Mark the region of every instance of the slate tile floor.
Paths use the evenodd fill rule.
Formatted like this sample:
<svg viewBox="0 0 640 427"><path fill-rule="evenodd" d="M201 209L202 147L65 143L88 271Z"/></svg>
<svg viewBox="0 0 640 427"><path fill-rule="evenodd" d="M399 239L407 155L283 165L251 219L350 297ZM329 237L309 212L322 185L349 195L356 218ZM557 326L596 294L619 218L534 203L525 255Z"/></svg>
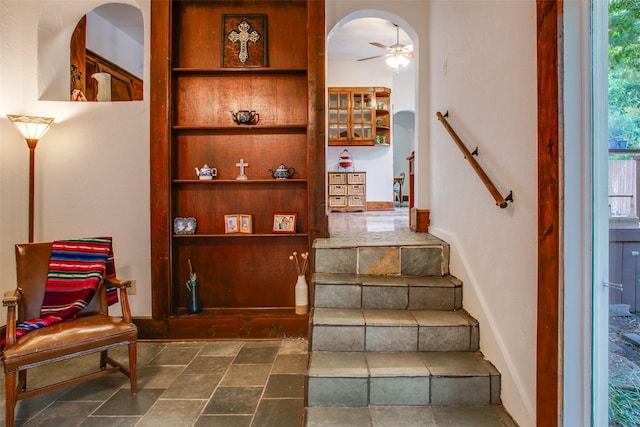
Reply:
<svg viewBox="0 0 640 427"><path fill-rule="evenodd" d="M226 341L204 342L138 342L138 392L134 397L130 393L128 378L121 375L113 375L18 402L16 426L138 426L211 426L242 427L246 426L273 427L300 426L303 409L304 373L307 362L308 342L302 338L268 341ZM96 354L31 370L28 379L31 387L69 377L71 372L90 371L99 364ZM119 360L127 360L123 347L109 351ZM2 402L0 406L4 422L4 379L1 384Z"/></svg>

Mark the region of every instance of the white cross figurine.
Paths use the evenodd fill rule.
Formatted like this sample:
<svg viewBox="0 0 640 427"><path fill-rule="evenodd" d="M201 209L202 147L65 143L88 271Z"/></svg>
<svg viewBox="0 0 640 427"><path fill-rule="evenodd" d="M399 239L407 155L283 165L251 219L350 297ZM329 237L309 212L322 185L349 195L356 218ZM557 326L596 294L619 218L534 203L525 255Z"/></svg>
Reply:
<svg viewBox="0 0 640 427"><path fill-rule="evenodd" d="M236 179L239 180L246 180L248 179L244 172L244 168L249 166L249 164L244 162L244 159L241 158L239 163L234 164L238 167L240 167L240 173L237 177Z"/></svg>

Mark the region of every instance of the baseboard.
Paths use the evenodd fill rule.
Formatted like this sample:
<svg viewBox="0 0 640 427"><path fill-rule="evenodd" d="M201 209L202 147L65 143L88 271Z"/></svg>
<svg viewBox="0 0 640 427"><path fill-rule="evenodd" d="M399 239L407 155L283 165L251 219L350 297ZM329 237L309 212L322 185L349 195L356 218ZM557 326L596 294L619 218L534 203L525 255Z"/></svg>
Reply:
<svg viewBox="0 0 640 427"><path fill-rule="evenodd" d="M394 203L392 202L375 201L373 202L367 202L366 206L368 211L393 211L394 209Z"/></svg>

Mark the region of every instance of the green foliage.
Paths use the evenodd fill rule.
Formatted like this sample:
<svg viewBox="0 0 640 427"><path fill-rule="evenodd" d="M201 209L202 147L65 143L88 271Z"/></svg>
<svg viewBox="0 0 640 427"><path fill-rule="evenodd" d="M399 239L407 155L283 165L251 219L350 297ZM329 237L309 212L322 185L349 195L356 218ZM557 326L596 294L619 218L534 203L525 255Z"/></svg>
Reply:
<svg viewBox="0 0 640 427"><path fill-rule="evenodd" d="M628 142L627 148L640 148L640 0L609 0L609 76L609 143L610 147L618 145L620 140Z"/></svg>
<svg viewBox="0 0 640 427"><path fill-rule="evenodd" d="M609 420L618 423L618 425L626 427L640 427L640 371L637 370L632 372L610 378L609 381Z"/></svg>

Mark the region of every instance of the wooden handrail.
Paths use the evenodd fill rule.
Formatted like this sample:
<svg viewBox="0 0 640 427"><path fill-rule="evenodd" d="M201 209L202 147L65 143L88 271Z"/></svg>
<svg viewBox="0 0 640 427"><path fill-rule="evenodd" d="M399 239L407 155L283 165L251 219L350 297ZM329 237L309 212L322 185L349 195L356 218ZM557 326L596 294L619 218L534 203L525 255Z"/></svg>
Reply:
<svg viewBox="0 0 640 427"><path fill-rule="evenodd" d="M508 205L507 201L513 202L513 195L511 191L506 198L502 197L495 186L475 159L470 151L469 151L445 118L446 116L437 111L436 115L461 151L463 152L464 156L469 162L491 194L500 208L506 208ZM473 152L476 153L477 149Z"/></svg>

